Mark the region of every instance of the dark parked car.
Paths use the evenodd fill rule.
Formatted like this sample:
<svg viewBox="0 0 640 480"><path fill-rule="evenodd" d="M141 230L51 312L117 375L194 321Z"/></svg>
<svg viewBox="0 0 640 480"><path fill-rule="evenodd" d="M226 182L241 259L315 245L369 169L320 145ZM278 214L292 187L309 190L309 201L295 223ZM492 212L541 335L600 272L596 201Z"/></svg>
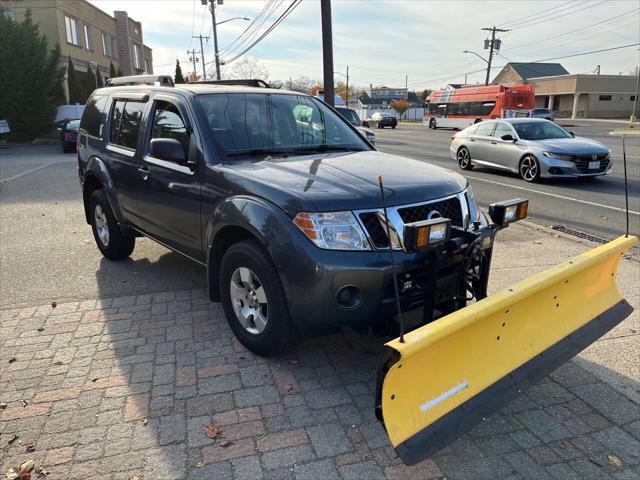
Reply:
<svg viewBox="0 0 640 480"><path fill-rule="evenodd" d="M335 109L350 123L373 145L375 145L375 135L370 129L365 127L359 117L356 111L350 108L345 107L341 106L336 106Z"/></svg>
<svg viewBox="0 0 640 480"><path fill-rule="evenodd" d="M393 129L395 129L398 123L397 119L393 116L383 116L377 123L377 127L380 128L390 127Z"/></svg>
<svg viewBox="0 0 640 480"><path fill-rule="evenodd" d="M274 354L288 346L296 331L315 332L347 326L364 326L393 315L395 301L389 243L394 247L400 290L400 302L404 310L428 303L428 318L463 307L472 291L478 299L485 296L493 239L499 227L490 224L479 209L466 179L454 172L420 161L378 152L346 120L316 98L296 92L257 87L203 84L170 85L167 76L158 81L171 86L154 86L148 76L140 76L145 85L130 85L132 76L109 81L114 85L96 90L87 103L80 126L78 162L86 219L91 224L98 249L110 260L124 259L133 252L136 236L146 236L206 267L210 299L221 302L230 327L243 344L260 355ZM377 176L382 176L388 196L389 240L380 197ZM430 230L409 238L418 221ZM409 246L419 238L421 248Z"/></svg>
<svg viewBox="0 0 640 480"><path fill-rule="evenodd" d="M62 125L59 129L63 152L67 153L76 152L76 146L77 136L80 124L80 119L75 119L73 120L65 120Z"/></svg>

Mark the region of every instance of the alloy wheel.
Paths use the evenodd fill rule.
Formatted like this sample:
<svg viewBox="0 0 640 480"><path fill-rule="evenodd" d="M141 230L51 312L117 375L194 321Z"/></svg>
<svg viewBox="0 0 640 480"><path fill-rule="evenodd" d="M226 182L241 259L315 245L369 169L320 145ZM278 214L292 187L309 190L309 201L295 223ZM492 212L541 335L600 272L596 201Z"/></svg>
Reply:
<svg viewBox="0 0 640 480"><path fill-rule="evenodd" d="M470 156L469 152L466 148L462 148L458 151L457 158L459 165L462 169L466 169L470 164Z"/></svg>
<svg viewBox="0 0 640 480"><path fill-rule="evenodd" d="M538 166L537 162L533 157L527 156L522 161L520 168L521 175L524 180L528 181L532 181L536 179L538 174Z"/></svg>
<svg viewBox="0 0 640 480"><path fill-rule="evenodd" d="M256 274L251 269L244 267L239 267L233 272L230 282L230 296L232 305L236 316L239 322L246 331L252 334L260 334L265 330L268 320L268 303L265 291L263 286Z"/></svg>
<svg viewBox="0 0 640 480"><path fill-rule="evenodd" d="M100 241L104 247L108 247L109 245L110 236L106 213L104 211L100 204L95 206L94 214L95 222L95 227Z"/></svg>

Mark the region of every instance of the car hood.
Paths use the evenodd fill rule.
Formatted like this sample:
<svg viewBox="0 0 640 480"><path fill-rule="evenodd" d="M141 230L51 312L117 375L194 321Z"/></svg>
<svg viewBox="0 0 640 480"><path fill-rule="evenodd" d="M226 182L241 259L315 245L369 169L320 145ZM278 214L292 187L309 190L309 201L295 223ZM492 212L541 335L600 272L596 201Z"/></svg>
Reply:
<svg viewBox="0 0 640 480"><path fill-rule="evenodd" d="M432 200L461 192L467 185L466 179L455 172L417 160L373 151L331 153L264 160L224 165L225 169L239 177L235 180L244 186L244 190L249 194L258 195L280 206L292 216L303 208L319 211L332 211L377 208L381 206L380 191L377 181L378 176L382 176L385 189L385 199L388 207Z"/></svg>
<svg viewBox="0 0 640 480"><path fill-rule="evenodd" d="M528 142L532 145L540 148L546 151L550 151L556 153L579 154L604 153L610 150L604 145L596 141L580 137L576 137L574 138L565 138L529 141Z"/></svg>

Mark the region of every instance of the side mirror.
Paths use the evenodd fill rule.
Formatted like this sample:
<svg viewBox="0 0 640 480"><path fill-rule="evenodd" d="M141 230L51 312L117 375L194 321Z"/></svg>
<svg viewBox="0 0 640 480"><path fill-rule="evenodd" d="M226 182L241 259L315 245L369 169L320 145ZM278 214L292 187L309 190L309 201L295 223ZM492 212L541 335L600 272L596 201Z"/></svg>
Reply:
<svg viewBox="0 0 640 480"><path fill-rule="evenodd" d="M499 137L504 141L510 141L514 142L517 140L510 134L506 134Z"/></svg>
<svg viewBox="0 0 640 480"><path fill-rule="evenodd" d="M568 133L572 136L570 137L574 137L574 139L576 135L574 131L573 130L569 130Z"/></svg>
<svg viewBox="0 0 640 480"><path fill-rule="evenodd" d="M150 153L153 157L185 166L190 166L185 150L181 143L177 140L172 138L158 138L156 139L152 139L150 145Z"/></svg>

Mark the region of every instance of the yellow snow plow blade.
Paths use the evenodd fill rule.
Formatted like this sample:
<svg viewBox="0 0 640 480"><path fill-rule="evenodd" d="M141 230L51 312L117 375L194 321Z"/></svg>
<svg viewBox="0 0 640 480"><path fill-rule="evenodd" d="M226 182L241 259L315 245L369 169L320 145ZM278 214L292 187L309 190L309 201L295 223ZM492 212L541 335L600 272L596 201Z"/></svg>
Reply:
<svg viewBox="0 0 640 480"><path fill-rule="evenodd" d="M404 344L397 339L386 344L392 349L390 359L380 372L378 383L378 413L399 456L407 464L413 464L431 455L463 434L495 410L592 343L628 316L634 310L621 296L615 281L619 260L626 251L638 242L638 238L630 236L617 239L522 281L487 298L406 334Z"/></svg>

